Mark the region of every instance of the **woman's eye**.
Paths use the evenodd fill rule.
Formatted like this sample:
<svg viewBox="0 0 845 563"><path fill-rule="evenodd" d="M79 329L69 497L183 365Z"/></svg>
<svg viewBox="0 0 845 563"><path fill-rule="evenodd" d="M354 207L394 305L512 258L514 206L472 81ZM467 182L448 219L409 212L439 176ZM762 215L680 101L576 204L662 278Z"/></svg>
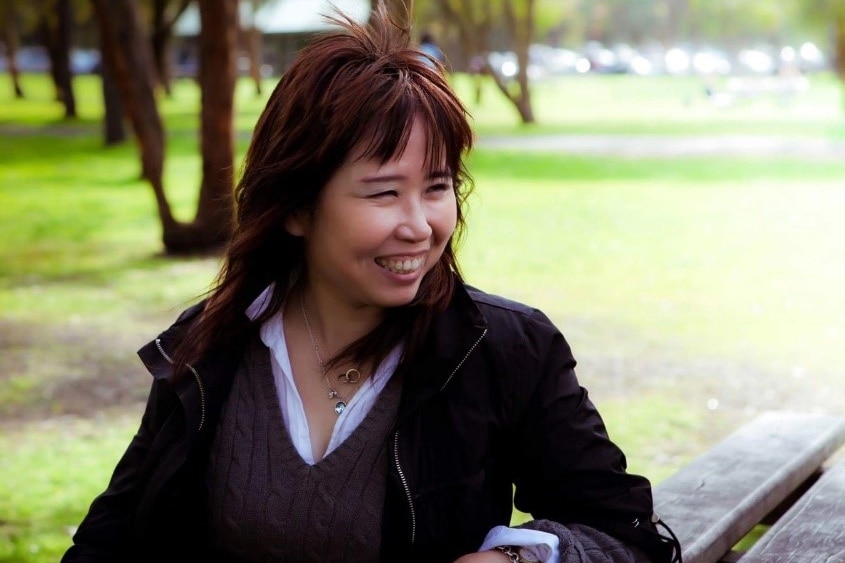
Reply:
<svg viewBox="0 0 845 563"><path fill-rule="evenodd" d="M397 190L384 190L382 191L376 192L369 195L368 197L374 199L392 197L397 195Z"/></svg>
<svg viewBox="0 0 845 563"><path fill-rule="evenodd" d="M442 192L446 191L451 190L451 186L445 183L439 183L441 184L436 184L429 187L428 190L432 192Z"/></svg>

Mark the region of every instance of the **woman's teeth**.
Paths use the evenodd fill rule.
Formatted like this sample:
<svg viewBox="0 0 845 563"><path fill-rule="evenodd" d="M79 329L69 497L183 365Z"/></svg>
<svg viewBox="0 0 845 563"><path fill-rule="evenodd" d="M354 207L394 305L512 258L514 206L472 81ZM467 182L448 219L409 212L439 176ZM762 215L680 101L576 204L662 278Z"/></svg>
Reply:
<svg viewBox="0 0 845 563"><path fill-rule="evenodd" d="M418 270L421 266L423 262L423 258L415 258L413 259L398 260L390 259L377 259L376 262L383 267L394 273L401 274L406 274Z"/></svg>

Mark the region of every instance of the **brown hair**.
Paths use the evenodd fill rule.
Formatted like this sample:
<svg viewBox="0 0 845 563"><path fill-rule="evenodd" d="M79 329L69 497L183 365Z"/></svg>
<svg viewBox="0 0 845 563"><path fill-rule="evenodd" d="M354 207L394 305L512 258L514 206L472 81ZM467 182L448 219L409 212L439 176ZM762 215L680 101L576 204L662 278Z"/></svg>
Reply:
<svg viewBox="0 0 845 563"><path fill-rule="evenodd" d="M467 111L449 85L442 68L431 66L422 53L410 45L410 30L391 19L381 4L365 26L340 13L326 18L340 28L318 35L304 48L276 86L257 122L235 193L237 208L235 229L221 269L200 320L177 352L179 367L199 359L216 346L232 342L278 312L304 268L303 240L288 233L283 226L286 218L297 212L314 210L324 186L359 143L367 141L364 157L389 161L404 151L415 116L421 119L428 136L426 163L445 162L452 174L457 198L457 227L438 264L424 278L414 303L390 310L376 330L344 349L334 360L372 361L375 366L398 342L404 342L406 359L420 346L434 312L446 308L456 281L461 279L454 251L464 228L463 206L472 184L463 159L473 144ZM244 313L248 306L270 283L276 283L268 308L251 324Z"/></svg>

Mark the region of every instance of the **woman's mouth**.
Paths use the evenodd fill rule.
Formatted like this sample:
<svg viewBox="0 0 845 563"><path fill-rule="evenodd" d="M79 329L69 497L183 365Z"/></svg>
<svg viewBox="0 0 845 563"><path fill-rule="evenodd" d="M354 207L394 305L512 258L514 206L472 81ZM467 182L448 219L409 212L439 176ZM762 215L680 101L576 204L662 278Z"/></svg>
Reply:
<svg viewBox="0 0 845 563"><path fill-rule="evenodd" d="M424 259L420 257L414 258L406 258L402 259L388 258L377 258L375 260L377 264L395 274L407 274L412 273L420 269L424 262Z"/></svg>

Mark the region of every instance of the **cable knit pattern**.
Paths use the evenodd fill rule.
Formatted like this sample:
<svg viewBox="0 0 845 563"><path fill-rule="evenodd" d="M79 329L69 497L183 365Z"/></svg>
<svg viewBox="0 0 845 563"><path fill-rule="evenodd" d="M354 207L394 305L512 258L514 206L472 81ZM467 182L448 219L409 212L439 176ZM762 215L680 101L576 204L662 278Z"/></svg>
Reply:
<svg viewBox="0 0 845 563"><path fill-rule="evenodd" d="M378 561L385 486L388 463L386 441L398 409L400 393L398 377L389 382L364 420L338 448L314 465L308 465L296 451L282 418L270 365L269 350L257 339L244 358L223 411L211 453L208 479L210 528L221 551L233 560L255 562L318 562L331 561L359 563Z"/></svg>

